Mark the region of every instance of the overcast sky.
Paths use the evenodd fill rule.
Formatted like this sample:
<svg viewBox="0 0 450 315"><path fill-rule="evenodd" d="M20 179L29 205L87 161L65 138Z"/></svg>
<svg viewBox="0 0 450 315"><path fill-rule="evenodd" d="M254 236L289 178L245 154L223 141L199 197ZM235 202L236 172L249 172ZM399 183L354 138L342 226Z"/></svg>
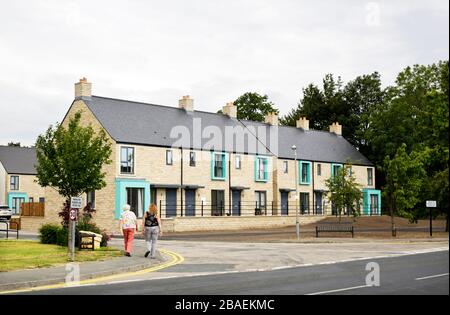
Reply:
<svg viewBox="0 0 450 315"><path fill-rule="evenodd" d="M284 115L299 102L302 88L312 82L319 84L326 73L341 75L345 83L358 75L380 71L385 86L393 83L398 72L408 65L433 63L449 57L449 0L398 0L381 1L345 0L240 0L214 1L208 0L124 1L106 0L68 1L58 0L38 1L22 0L2 1L0 11L0 145L14 140L29 146L51 124L62 120L74 97L74 83L84 76L93 84L93 94L98 95L175 106L182 95L192 95L195 100L195 108L215 112L228 102L249 91L267 94Z"/></svg>

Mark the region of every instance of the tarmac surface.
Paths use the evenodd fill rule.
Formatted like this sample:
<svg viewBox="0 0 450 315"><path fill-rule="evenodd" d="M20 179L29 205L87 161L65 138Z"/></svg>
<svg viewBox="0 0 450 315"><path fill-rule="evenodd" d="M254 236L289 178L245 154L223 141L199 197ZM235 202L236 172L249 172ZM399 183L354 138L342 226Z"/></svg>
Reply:
<svg viewBox="0 0 450 315"><path fill-rule="evenodd" d="M117 283L106 285L98 285L42 291L38 294L109 294L128 295L156 294L179 295L308 295L340 294L365 295L389 294L412 295L449 295L449 258L448 251L386 258L372 259L306 267L301 267L260 272L250 272L201 276L187 278L178 278ZM376 281L367 283L366 279L373 270L368 267L376 265L380 274L375 277Z"/></svg>

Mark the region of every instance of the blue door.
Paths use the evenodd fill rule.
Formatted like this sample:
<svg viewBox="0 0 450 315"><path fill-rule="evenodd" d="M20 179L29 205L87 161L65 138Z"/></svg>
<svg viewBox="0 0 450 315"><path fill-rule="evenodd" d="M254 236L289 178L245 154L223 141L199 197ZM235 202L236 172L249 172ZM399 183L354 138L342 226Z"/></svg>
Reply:
<svg viewBox="0 0 450 315"><path fill-rule="evenodd" d="M177 189L166 189L166 217L176 217L177 197Z"/></svg>
<svg viewBox="0 0 450 315"><path fill-rule="evenodd" d="M283 215L287 216L289 213L288 209L289 207L289 200L288 202L289 193L287 192L281 192L281 215Z"/></svg>
<svg viewBox="0 0 450 315"><path fill-rule="evenodd" d="M234 190L233 192L232 190L232 215L235 216L241 216L241 191Z"/></svg>
<svg viewBox="0 0 450 315"><path fill-rule="evenodd" d="M185 192L185 197L186 201L185 206L185 215L188 216L195 216L195 190L191 189L186 189Z"/></svg>

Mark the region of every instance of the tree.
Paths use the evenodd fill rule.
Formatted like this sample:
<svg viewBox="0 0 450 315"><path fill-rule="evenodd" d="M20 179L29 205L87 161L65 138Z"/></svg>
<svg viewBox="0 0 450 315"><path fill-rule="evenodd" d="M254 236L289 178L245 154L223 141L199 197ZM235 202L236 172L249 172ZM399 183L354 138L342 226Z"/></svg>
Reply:
<svg viewBox="0 0 450 315"><path fill-rule="evenodd" d="M433 199L437 201L439 210L446 215L446 232L450 231L449 230L449 215L448 211L450 206L449 203L449 168L447 167L446 169L434 175L434 176L430 182L428 198Z"/></svg>
<svg viewBox="0 0 450 315"><path fill-rule="evenodd" d="M340 168L338 172L325 181L330 194L330 200L341 220L342 211L347 210L347 212L352 214L355 218L360 215L361 203L363 196L360 185L356 183L356 178L351 173L351 163L350 163L344 167Z"/></svg>
<svg viewBox="0 0 450 315"><path fill-rule="evenodd" d="M59 124L49 127L45 134L39 136L36 143L37 164L37 181L42 187L46 187L50 186L56 189L61 196L68 202L72 196L78 196L86 192L98 190L106 186L104 178L105 174L102 170L103 165L111 163L110 157L112 152L111 145L103 129L96 135L92 127L80 127L81 115L79 111L69 122L67 129ZM63 225L67 226L68 215L69 207L64 207L63 214Z"/></svg>
<svg viewBox="0 0 450 315"><path fill-rule="evenodd" d="M16 142L9 142L8 145L10 147L21 147L21 143L20 142L14 143Z"/></svg>
<svg viewBox="0 0 450 315"><path fill-rule="evenodd" d="M427 215L426 209L422 205L425 200L432 198L449 200L449 194L445 189L448 185L448 177L442 176L448 168L449 136L449 110L448 83L449 73L448 60L430 65L416 65L412 67L408 67L399 74L395 85L387 88L383 98L383 102L373 110L369 117L369 127L365 133L365 138L370 149L369 159L379 166L383 166L386 156L393 159L399 147L405 144L407 154L414 152L418 154L425 152L422 166L425 172L422 188L418 193L418 197L422 202L408 212L409 218L414 221ZM384 186L386 172L377 175L377 182L378 186ZM442 213L448 215L448 205L444 204L439 208ZM437 178L441 184L435 185ZM382 203L390 203L387 199Z"/></svg>
<svg viewBox="0 0 450 315"><path fill-rule="evenodd" d="M423 167L424 153L413 152L410 154L406 153L407 148L406 144L402 144L398 150L394 158L387 156L384 161L383 170L386 175L386 183L384 187L383 196L387 201L389 210L391 217L391 221L393 236L395 236L395 223L394 216L397 215L408 218L414 222L414 217L411 212L414 207L418 204L420 200L419 196L426 173Z"/></svg>
<svg viewBox="0 0 450 315"><path fill-rule="evenodd" d="M262 96L257 93L253 93L249 92L244 94L234 101L234 103L237 107L237 118L242 120L246 120L264 122L266 115L272 112L274 112L278 114L278 110L274 106L273 102L270 102L267 95Z"/></svg>
<svg viewBox="0 0 450 315"><path fill-rule="evenodd" d="M345 87L343 92L348 114L344 119L342 123L347 132L347 139L362 153L370 159L372 159L373 153L365 138L367 130L370 130L370 118L374 110L383 103L384 94L385 92L382 86L380 73L375 72L368 75L359 76L354 80L349 82Z"/></svg>
<svg viewBox="0 0 450 315"><path fill-rule="evenodd" d="M340 76L336 82L332 74L327 74L323 80L323 86L322 90L317 86L313 84L308 85L303 91L303 96L296 109L292 110L289 114L281 119L281 124L289 126L296 126L296 121L302 117L307 117L310 121L310 125L311 129L320 130L327 130L328 128L333 122L338 121L338 117L342 111L343 107L341 106L343 101L342 96L342 82Z"/></svg>
<svg viewBox="0 0 450 315"><path fill-rule="evenodd" d="M281 118L281 125L296 126L296 121L302 117L307 117L310 121L311 129L328 131L330 125L334 122L338 122L344 126L343 131L343 136L352 144L364 153L370 153L365 138L365 132L369 127L369 120L370 114L374 107L382 103L384 91L381 86L381 78L378 72L371 73L373 74L360 76L346 84L345 87L340 77L336 80L332 74L327 74L323 80L322 89L315 85L311 84L303 90L303 95L297 107L287 115Z"/></svg>

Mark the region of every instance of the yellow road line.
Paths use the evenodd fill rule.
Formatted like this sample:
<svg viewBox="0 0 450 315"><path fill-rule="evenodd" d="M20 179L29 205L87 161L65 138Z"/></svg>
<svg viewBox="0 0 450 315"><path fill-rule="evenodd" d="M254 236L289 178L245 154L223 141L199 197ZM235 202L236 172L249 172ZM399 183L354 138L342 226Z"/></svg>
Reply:
<svg viewBox="0 0 450 315"><path fill-rule="evenodd" d="M91 284L93 283L106 281L120 278L127 277L135 276L145 274L167 268L181 263L184 261L184 257L174 252L162 249L159 251L169 256L170 256L171 260L167 262L145 269L134 272L130 272L107 276L90 279L83 280L76 283L76 285L68 285L65 283L57 283L59 284L41 286L24 289L13 290L9 291L4 291L0 292L0 294L9 294L25 292L38 291L47 290L66 287L75 287L81 285Z"/></svg>

